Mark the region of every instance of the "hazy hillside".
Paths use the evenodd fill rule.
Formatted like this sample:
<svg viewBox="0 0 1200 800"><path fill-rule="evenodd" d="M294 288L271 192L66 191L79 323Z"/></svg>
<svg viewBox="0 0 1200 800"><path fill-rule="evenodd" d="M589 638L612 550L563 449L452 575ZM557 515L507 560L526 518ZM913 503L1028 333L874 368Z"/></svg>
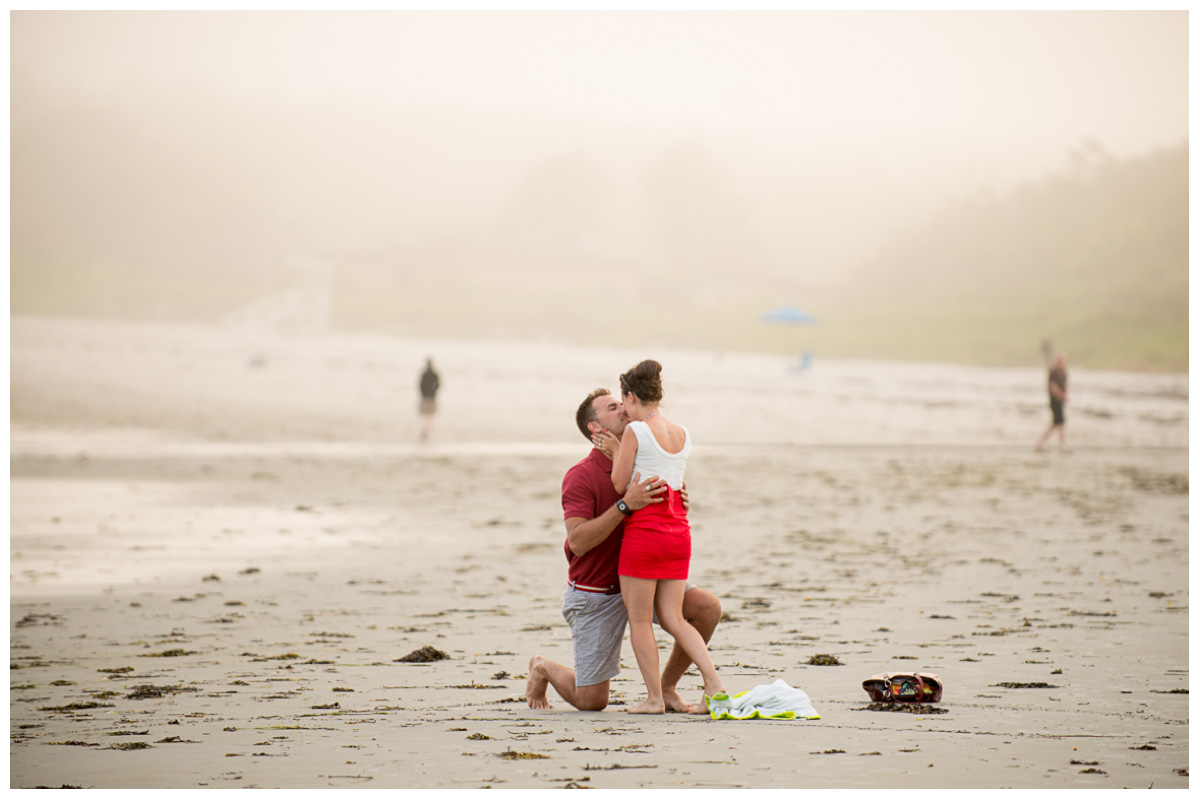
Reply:
<svg viewBox="0 0 1200 800"><path fill-rule="evenodd" d="M1186 144L1122 163L1109 158L1097 144L1085 142L1073 151L1065 171L1002 196L983 194L951 203L926 224L889 243L861 269L819 337L834 351L850 354L1002 364L1027 363L1038 355L1042 339L1049 338L1076 362L1091 366L1187 370L1189 261L1188 148Z"/></svg>

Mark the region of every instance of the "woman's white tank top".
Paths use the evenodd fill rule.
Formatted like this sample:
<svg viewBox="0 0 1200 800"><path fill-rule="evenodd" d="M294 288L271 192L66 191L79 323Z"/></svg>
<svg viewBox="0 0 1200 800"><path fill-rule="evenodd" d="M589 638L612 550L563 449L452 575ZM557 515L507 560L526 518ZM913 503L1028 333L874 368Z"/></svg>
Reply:
<svg viewBox="0 0 1200 800"><path fill-rule="evenodd" d="M682 487L687 460L691 450L690 434L684 426L685 440L682 450L674 454L665 452L656 439L648 425L642 421L631 421L628 425L634 429L638 444L633 467L633 473L640 475L642 480L656 475L665 480L670 488L677 491Z"/></svg>

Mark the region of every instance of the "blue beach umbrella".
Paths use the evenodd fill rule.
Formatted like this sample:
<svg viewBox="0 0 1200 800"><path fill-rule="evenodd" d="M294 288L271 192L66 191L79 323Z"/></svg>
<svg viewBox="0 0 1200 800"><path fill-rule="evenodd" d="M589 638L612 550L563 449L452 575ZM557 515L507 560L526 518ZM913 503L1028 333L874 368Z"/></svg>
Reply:
<svg viewBox="0 0 1200 800"><path fill-rule="evenodd" d="M792 306L784 306L762 314L762 319L768 322L798 324L806 324L813 323L817 320L812 314Z"/></svg>
<svg viewBox="0 0 1200 800"><path fill-rule="evenodd" d="M793 306L783 306L764 313L760 316L765 322L795 325L811 324L816 322L816 316ZM793 369L802 372L809 368L812 357L812 349L805 349Z"/></svg>

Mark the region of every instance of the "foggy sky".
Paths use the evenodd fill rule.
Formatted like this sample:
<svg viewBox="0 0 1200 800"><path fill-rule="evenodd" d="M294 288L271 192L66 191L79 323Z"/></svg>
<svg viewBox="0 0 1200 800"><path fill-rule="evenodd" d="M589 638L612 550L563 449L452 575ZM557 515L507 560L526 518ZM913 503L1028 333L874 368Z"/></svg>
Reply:
<svg viewBox="0 0 1200 800"><path fill-rule="evenodd" d="M828 282L892 233L954 194L1008 187L1054 170L1079 140L1091 137L1118 158L1184 142L1188 134L1188 29L1186 12L14 12L11 16L14 269L20 269L25 230L49 239L92 218L103 219L104 236L145 236L114 213L104 188L113 176L165 197L178 185L189 187L191 204L203 207L213 174L265 209L262 226L277 225L265 250L312 252L340 259L373 246L415 245L440 237L487 236L506 221L558 210L538 197L538 174L573 185L584 198L580 213L596 221L578 240L599 254L636 263L652 257L653 237L640 231L647 174L699 169L708 191L728 198L731 249L754 240L763 264L783 265L812 283ZM97 137L88 130L63 130L53 147L40 127L83 107L101 118L111 108L136 121L137 135L104 139L109 154L127 140L121 171L80 184L65 206L54 181L88 174ZM147 150L185 141L198 176L182 177L186 166L139 162L139 135Z"/></svg>
<svg viewBox="0 0 1200 800"><path fill-rule="evenodd" d="M1084 135L1097 138L1118 156L1178 142L1188 134L1186 12L335 12L15 12L13 19L13 88L44 94L123 94L149 86L218 93L247 102L310 105L340 94L386 102L426 100L487 109L551 109L667 132L700 130L711 136L764 135L769 139L800 135L831 143L841 136L895 138L919 152L957 159L1002 148L1012 162L1043 160Z"/></svg>

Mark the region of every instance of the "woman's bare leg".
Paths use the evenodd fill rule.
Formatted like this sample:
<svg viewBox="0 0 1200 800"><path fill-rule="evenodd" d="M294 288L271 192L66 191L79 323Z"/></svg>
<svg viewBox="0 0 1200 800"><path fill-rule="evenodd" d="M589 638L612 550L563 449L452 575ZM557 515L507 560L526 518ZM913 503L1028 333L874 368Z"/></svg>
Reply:
<svg viewBox="0 0 1200 800"><path fill-rule="evenodd" d="M652 579L641 579L620 575L619 580L629 620L630 637L637 662L647 690L647 700L637 706L627 709L628 713L639 714L661 714L666 712L659 675L659 655L653 629L654 598L657 581Z"/></svg>
<svg viewBox="0 0 1200 800"><path fill-rule="evenodd" d="M685 586L685 580L658 580L655 596L655 605L660 625L676 640L695 664L702 674L705 694L711 696L719 692L725 692L725 686L718 675L713 661L703 638L695 628L683 617L682 608ZM657 671L657 657L655 667Z"/></svg>

